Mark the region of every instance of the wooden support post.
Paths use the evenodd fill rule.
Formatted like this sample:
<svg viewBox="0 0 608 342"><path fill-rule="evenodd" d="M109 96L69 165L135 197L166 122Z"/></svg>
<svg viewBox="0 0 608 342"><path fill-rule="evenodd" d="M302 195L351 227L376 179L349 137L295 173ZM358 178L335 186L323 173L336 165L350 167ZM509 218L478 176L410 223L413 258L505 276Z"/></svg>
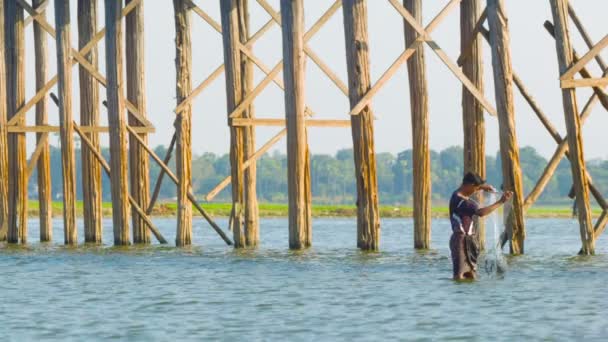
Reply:
<svg viewBox="0 0 608 342"><path fill-rule="evenodd" d="M523 215L523 185L519 157L519 150L516 135L513 90L513 77L509 41L509 33L503 0L487 0L487 12L490 31L490 37L495 91L499 128L499 133L504 189L514 192L511 212L507 219L506 228L511 241L510 248L512 254L524 254L525 226Z"/></svg>
<svg viewBox="0 0 608 342"><path fill-rule="evenodd" d="M83 214L85 243L102 243L102 187L101 168L89 146L83 143L81 150L83 205ZM96 126L100 125L99 110L99 88L97 82L84 67L79 66L80 106L80 123L84 126ZM92 40L97 30L97 0L78 0L78 27L79 47L80 51ZM83 57L97 69L98 63L98 51L96 45ZM99 149L99 133L92 132L85 135L95 149Z"/></svg>
<svg viewBox="0 0 608 342"><path fill-rule="evenodd" d="M0 116L0 241L5 241L7 236L8 218L8 187L9 173L8 150L8 134L6 125L7 121L7 101L6 64L7 60L5 54L5 10L5 2L0 0L0 100Z"/></svg>
<svg viewBox="0 0 608 342"><path fill-rule="evenodd" d="M306 59L304 51L304 0L281 0L281 11L282 29L285 96L285 111L287 126L288 186L289 210L289 248L294 249L302 249L310 246L312 238L311 213L310 160L307 139L307 130L305 120L305 65Z"/></svg>
<svg viewBox="0 0 608 342"><path fill-rule="evenodd" d="M141 117L147 117L146 102L145 76L144 13L143 1L138 6L126 16L126 57L127 87L127 99L136 106ZM141 208L145 208L149 202L149 158L138 142L130 137L129 142L129 163L131 195ZM137 214L133 207L132 217L133 243L150 243L150 235L143 217ZM130 115L128 120L131 127L141 125L138 119ZM143 133L138 136L147 143L148 138L147 134ZM134 0L126 0L127 5Z"/></svg>
<svg viewBox="0 0 608 342"><path fill-rule="evenodd" d="M175 122L176 136L176 170L178 182L177 189L178 209L177 218L176 246L190 245L192 238L192 206L187 196L191 191L191 127L192 105L188 104L183 110L177 113ZM190 6L187 0L173 0L174 8L176 36L175 42L176 46L176 89L178 106L190 94L192 86L191 76L192 60L190 18Z"/></svg>
<svg viewBox="0 0 608 342"><path fill-rule="evenodd" d="M480 102L463 86L462 91L463 138L464 172L475 172L485 179L486 175L485 144L485 132L484 109ZM483 90L483 60L482 43L477 31L477 26L481 15L480 0L463 0L460 5L461 55L466 55L462 62L462 70L465 76L481 91ZM476 217L475 221L476 233L480 248L485 249L485 225L483 219Z"/></svg>
<svg viewBox="0 0 608 342"><path fill-rule="evenodd" d="M410 93L411 116L413 147L413 197L414 219L414 247L418 249L430 249L431 233L431 181L429 135L429 123L428 100L424 46L419 44L414 54L407 62ZM419 24L422 19L422 0L404 0L404 6L412 15ZM419 35L408 23L404 21L405 37L406 45L410 46L418 39Z"/></svg>
<svg viewBox="0 0 608 342"><path fill-rule="evenodd" d="M20 134L11 134L8 138L9 159L8 198L8 223L7 242L12 243L27 243L27 204L28 204L26 171L27 167L26 146L25 133ZM24 37L24 11L15 1L7 1L5 10L7 59L7 100L8 120L12 118L25 101L25 68ZM21 117L16 123L24 126L25 120Z"/></svg>
<svg viewBox="0 0 608 342"><path fill-rule="evenodd" d="M52 204L51 183L50 160L50 150L48 140L44 133L36 133L37 144L41 144L38 157L37 166L38 199L39 205L40 235L40 242L47 242L52 240ZM46 33L37 21L34 24L34 41L36 72L36 91L42 89L47 81L47 67L48 61L47 40ZM45 97L36 103L36 125L44 125L48 124L48 119L47 115L48 107L48 99ZM33 7L38 8L43 7L46 0L33 0ZM39 16L46 17L46 10L42 9Z"/></svg>
<svg viewBox="0 0 608 342"><path fill-rule="evenodd" d="M77 244L76 209L76 184L75 161L73 131L72 106L72 78L70 16L70 6L68 1L55 0L56 44L57 53L58 85L61 148L61 152L63 179L63 196L64 240L65 244Z"/></svg>
<svg viewBox="0 0 608 342"><path fill-rule="evenodd" d="M254 137L255 131L255 126L230 126L231 143L230 148L233 212L232 221L234 247L252 247L257 245L259 241L259 233L258 210L255 185L256 185L256 172L255 161L249 168L245 169L241 166L255 151ZM224 48L224 61L226 77L227 109L228 115L237 107L253 85L253 64L249 61L248 57L240 52L239 46L248 40L248 26L249 18L246 0L226 0L221 2L221 13ZM251 106L238 115L242 118L253 118L253 106Z"/></svg>
<svg viewBox="0 0 608 342"><path fill-rule="evenodd" d="M562 92L565 120L566 124L571 166L577 205L583 254L594 254L595 250L595 237L592 222L589 201L589 196L587 175L583 150L583 146L581 126L576 99L576 92L574 88L563 88ZM560 75L564 74L573 64L573 53L568 30L568 14L567 10L568 0L550 0L551 7L555 29L556 46Z"/></svg>
<svg viewBox="0 0 608 342"><path fill-rule="evenodd" d="M106 52L107 87L108 119L109 123L111 178L114 245L126 245L130 244L129 221L130 206L129 199L127 160L127 143L126 118L124 105L122 51L122 36L121 13L122 2L114 0L105 0Z"/></svg>
<svg viewBox="0 0 608 342"><path fill-rule="evenodd" d="M380 218L378 204L378 198L376 164L374 144L374 127L373 123L374 117L370 106L368 104L360 114L351 116L351 121L355 167L355 176L357 184L357 247L366 250L378 250L380 239ZM356 105L371 87L368 34L367 23L367 0L343 0L343 6L345 39L346 47L349 98L351 107Z"/></svg>

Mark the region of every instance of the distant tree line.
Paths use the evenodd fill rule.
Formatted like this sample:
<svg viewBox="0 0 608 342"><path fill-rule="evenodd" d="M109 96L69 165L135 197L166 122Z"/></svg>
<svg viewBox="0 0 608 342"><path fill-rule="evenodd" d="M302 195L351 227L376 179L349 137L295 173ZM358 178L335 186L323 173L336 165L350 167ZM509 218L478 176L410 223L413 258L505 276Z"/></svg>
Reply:
<svg viewBox="0 0 608 342"><path fill-rule="evenodd" d="M339 150L335 155L318 154L311 157L312 191L315 203L324 204L354 204L356 197L352 149ZM412 150L406 150L397 154L377 153L377 169L380 200L382 204L411 205L412 191ZM461 147L451 147L439 152L431 151L432 189L432 198L435 203L445 203L454 189L458 186L463 174L463 152ZM285 153L274 152L261 157L257 164L257 183L258 197L261 202L282 203L287 202L287 162ZM205 195L230 173L229 156L210 153L193 156L193 190L198 197ZM569 202L567 195L572 185L569 162L563 159L539 201L544 204L561 204ZM520 156L526 193L530 191L540 176L547 162L533 147L520 148ZM608 161L595 160L588 163L588 168L595 184L608 195ZM51 147L52 192L55 199L61 199L61 167L60 150L56 147ZM493 184L500 186L502 177L500 158L498 154L494 156L487 156L487 179ZM175 187L166 177L160 192L160 200L170 199L176 196ZM150 161L150 179L153 184L160 170L154 161ZM230 202L230 190L228 186L214 201L223 202ZM103 195L105 200L110 200L110 185L104 173L103 186ZM30 197L36 198L36 176L32 175L30 182ZM157 146L154 151L162 158L167 150L165 146ZM78 199L82 198L80 171L77 175ZM77 169L80 170L81 152L76 150ZM103 149L103 154L109 161L109 150Z"/></svg>

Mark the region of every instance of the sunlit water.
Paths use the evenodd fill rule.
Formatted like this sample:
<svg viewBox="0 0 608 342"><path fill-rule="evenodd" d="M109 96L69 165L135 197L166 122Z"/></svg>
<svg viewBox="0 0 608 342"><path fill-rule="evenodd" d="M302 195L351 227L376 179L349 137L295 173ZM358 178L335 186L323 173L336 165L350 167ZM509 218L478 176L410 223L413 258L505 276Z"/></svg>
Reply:
<svg viewBox="0 0 608 342"><path fill-rule="evenodd" d="M203 221L196 219L194 233L196 247L181 249L156 245L144 248L63 248L59 243L62 239L61 221L55 221L55 245L46 246L35 243L26 248L0 245L0 341L19 341L44 339L89 341L102 339L157 340L376 340L380 339L421 340L453 339L522 341L529 340L599 340L608 338L608 242L604 236L597 242L598 257L576 257L580 244L577 223L571 220L529 219L525 256L508 259L508 270L502 279L481 274L481 279L472 283L452 282L448 243L450 232L448 220L438 219L433 222L433 251L419 254L413 250L412 220L383 220L381 253L364 253L356 250L356 225L353 219L314 219L314 247L304 252L290 252L287 248L287 223L285 219L263 219L261 227L261 247L254 251L236 251L225 245ZM174 240L175 219L155 219L167 239ZM32 221L30 227L30 241L37 240L37 223ZM110 221L106 221L105 241L112 243Z"/></svg>

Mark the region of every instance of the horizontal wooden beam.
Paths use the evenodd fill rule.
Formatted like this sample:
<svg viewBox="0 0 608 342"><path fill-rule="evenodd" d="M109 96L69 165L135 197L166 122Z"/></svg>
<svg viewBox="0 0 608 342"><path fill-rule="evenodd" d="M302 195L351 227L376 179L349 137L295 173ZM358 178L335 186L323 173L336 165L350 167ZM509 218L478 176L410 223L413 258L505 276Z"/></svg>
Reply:
<svg viewBox="0 0 608 342"><path fill-rule="evenodd" d="M59 132L59 126L41 125L36 126L8 126L7 129L8 133L54 133ZM109 132L109 128L106 126L79 126L83 133L105 133ZM136 132L141 134L144 133L154 133L156 128L152 127L133 126L132 129Z"/></svg>
<svg viewBox="0 0 608 342"><path fill-rule="evenodd" d="M572 79L575 75L577 73L592 59L596 57L608 44L608 34L597 43L593 48L584 55L568 69L565 73L561 75L560 80L568 80Z"/></svg>
<svg viewBox="0 0 608 342"><path fill-rule="evenodd" d="M286 120L281 118L277 119L271 118L235 118L231 119L231 126L274 126L285 127ZM351 127L351 121L349 120L318 119L307 119L306 122L307 127Z"/></svg>
<svg viewBox="0 0 608 342"><path fill-rule="evenodd" d="M561 88L565 88L588 87L603 87L608 85L608 77L604 77L600 78L594 78L574 79L570 79L560 80L560 84Z"/></svg>

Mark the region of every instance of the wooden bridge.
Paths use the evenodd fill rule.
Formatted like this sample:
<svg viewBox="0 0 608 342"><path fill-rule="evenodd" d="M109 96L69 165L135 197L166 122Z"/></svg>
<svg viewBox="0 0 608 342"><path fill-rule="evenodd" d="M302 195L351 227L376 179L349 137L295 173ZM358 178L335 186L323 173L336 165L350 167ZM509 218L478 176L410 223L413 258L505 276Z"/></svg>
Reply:
<svg viewBox="0 0 608 342"><path fill-rule="evenodd" d="M54 0L55 26L47 21L46 9L50 0L0 0L0 121L0 238L12 243L27 243L28 181L36 168L40 214L40 241L52 241L49 134L59 131L61 144L64 243L77 244L75 136L81 139L85 242L101 244L102 226L101 174L107 173L111 181L114 244L149 243L153 234L160 243L167 243L150 218L165 177L177 186L177 217L176 246L191 245L193 208L197 209L225 242L239 248L256 246L259 241L259 223L256 190L256 160L286 136L288 161L289 247L295 249L310 247L312 234L310 161L307 139L307 127L351 127L357 189L357 246L364 250L378 250L380 235L372 101L379 90L407 63L413 136L414 247L422 249L431 247L431 187L428 102L425 52L431 51L462 85L462 109L465 170L485 175L485 114L498 118L504 189L514 191L513 209L506 222L511 253L524 253L525 211L539 198L564 155L571 163L583 254L594 254L596 240L608 221L608 205L585 170L581 129L597 102L608 111L608 95L603 88L608 84L608 69L599 52L608 45L608 35L595 44L567 0L548 0L554 20L543 25L555 42L567 135L562 137L512 67L508 22L503 0L449 0L429 23L422 23L422 0L386 0L404 22L405 49L375 83L371 80L366 8L378 1L354 0L326 0L327 9L307 31L304 27L305 0L280 0L280 8L274 8L265 0L220 0L221 20L213 19L192 0L173 0L175 25L175 53L176 83L175 131L165 156L160 157L148 145L148 135L156 130L146 110L143 0L104 0L105 25L98 24L98 0L78 0L76 14L69 1ZM191 190L191 145L193 100L221 76L225 74L227 124L230 128L231 174L204 198L209 202L230 183L232 191L231 238L208 215ZM514 110L514 85L556 143L556 151L530 194L523 191ZM305 64L310 58L349 100L351 111L333 120L314 119L314 111L305 103ZM223 62L198 85L193 85L191 20L202 20L223 37ZM341 80L307 43L332 16L343 15L348 81ZM460 10L461 56L454 62L431 36L447 15L456 15ZM272 83L285 91L285 120L256 117L253 110L255 98ZM252 47L273 25L281 26L283 59L272 67L255 56ZM482 47L485 41L490 47L496 107L483 92ZM260 6L271 18L254 33L249 26L249 6ZM24 36L27 25L34 25L35 66L26 65ZM281 130L256 150L255 126L276 126ZM49 78L47 34L56 40L57 74ZM73 116L73 65L78 65L80 118ZM35 96L26 100L25 69L35 68ZM577 103L576 88L591 87L594 93L580 110ZM572 32L579 32L589 50L581 55L572 47ZM59 107L59 126L48 124L49 98ZM100 134L109 134L110 162L100 154ZM161 171L150 194L149 161L159 164ZM105 89L108 127L101 126L100 89ZM590 193L604 211L594 224L591 216ZM98 43L105 39L105 76L99 70ZM25 134L36 133L36 148L28 158ZM593 77L585 66L595 60L605 74ZM254 85L254 67L266 74L262 81ZM35 126L27 126L25 116L35 110ZM77 45L71 34L71 23L78 23ZM174 151L176 168L174 173L168 166ZM484 235L483 222L479 222L481 243ZM50 92L57 85L57 95Z"/></svg>

